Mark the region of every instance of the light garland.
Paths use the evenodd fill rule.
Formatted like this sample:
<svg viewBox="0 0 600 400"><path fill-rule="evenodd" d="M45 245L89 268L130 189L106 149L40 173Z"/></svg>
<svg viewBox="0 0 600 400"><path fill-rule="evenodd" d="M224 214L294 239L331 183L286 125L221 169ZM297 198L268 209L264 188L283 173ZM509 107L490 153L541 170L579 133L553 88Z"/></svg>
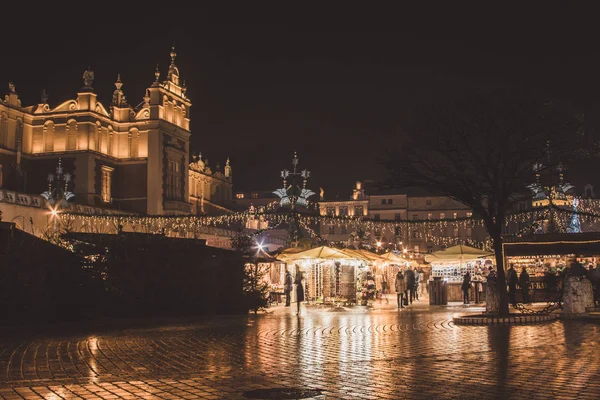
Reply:
<svg viewBox="0 0 600 400"><path fill-rule="evenodd" d="M360 231L381 235L391 233L406 237L410 234L414 239L423 240L436 246L450 246L468 241L481 247L490 248L491 242L489 238L483 241L462 238L455 235L443 235L450 229L466 229L485 228L485 223L481 218L475 217L417 220L381 221L369 220L358 217L342 216L305 215L301 213L276 213L278 203L275 201L267 205L245 211L217 216L158 216L115 214L94 215L68 212L57 214L62 224L72 230L77 230L102 233L114 233L128 229L135 232L160 233L168 235L197 234L211 232L215 229L222 229L224 235L231 236L239 230L234 228L246 223L248 219L260 217L268 223L268 227L251 233L250 236L256 236L273 229L283 222L289 223L294 216L301 228L312 237L324 242L329 242L311 226L346 226L351 236ZM544 207L513 213L504 218L505 227L515 223L527 225L515 233L504 237L519 237L532 232L550 218L556 223L559 231L565 231L574 213L573 209L566 209L550 204ZM585 206L579 207L577 211L582 223L600 223L600 213L592 211L595 206L600 211L600 201L585 200Z"/></svg>

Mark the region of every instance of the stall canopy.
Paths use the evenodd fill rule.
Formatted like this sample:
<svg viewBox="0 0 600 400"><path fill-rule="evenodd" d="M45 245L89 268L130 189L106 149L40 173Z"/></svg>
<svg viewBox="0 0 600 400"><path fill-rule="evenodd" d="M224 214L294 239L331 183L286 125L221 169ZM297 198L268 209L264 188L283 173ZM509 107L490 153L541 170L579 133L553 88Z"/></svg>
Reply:
<svg viewBox="0 0 600 400"><path fill-rule="evenodd" d="M369 263L377 261L381 261L379 257L376 254L368 252L369 251L350 249L347 248L342 250L345 253L349 255L349 258L352 258L360 260Z"/></svg>
<svg viewBox="0 0 600 400"><path fill-rule="evenodd" d="M388 252L384 254L379 256L382 259L386 262L389 263L394 264L392 263L401 264L409 263L410 261L406 259L391 252Z"/></svg>
<svg viewBox="0 0 600 400"><path fill-rule="evenodd" d="M490 257L495 254L492 252L482 250L472 247L464 245L456 245L443 250L437 251L425 256L425 260L430 263L441 262L464 261L472 261L481 258Z"/></svg>
<svg viewBox="0 0 600 400"><path fill-rule="evenodd" d="M344 259L355 258L346 253L341 250L336 249L326 246L323 246L315 248L296 253L281 254L279 258L281 259L290 260L313 259Z"/></svg>

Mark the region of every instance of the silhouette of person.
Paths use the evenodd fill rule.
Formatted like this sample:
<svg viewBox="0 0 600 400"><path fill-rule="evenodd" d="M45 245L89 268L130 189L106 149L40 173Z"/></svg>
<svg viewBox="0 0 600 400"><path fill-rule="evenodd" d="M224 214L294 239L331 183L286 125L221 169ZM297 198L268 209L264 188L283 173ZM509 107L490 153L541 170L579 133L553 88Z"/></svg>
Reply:
<svg viewBox="0 0 600 400"><path fill-rule="evenodd" d="M299 271L296 276L294 283L296 286L297 309L297 315L299 315L300 311L300 305L304 300L304 289L302 284L303 276L302 272L300 271Z"/></svg>

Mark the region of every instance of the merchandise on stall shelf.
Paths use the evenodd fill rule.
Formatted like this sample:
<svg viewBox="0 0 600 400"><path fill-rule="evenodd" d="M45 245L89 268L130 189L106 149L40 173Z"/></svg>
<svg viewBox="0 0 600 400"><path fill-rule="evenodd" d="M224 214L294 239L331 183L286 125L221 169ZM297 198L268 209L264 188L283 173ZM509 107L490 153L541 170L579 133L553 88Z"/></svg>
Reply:
<svg viewBox="0 0 600 400"><path fill-rule="evenodd" d="M478 274L482 274L487 265L489 265L489 260L494 253L463 245L458 245L439 251L435 252L426 256L424 259L432 265L432 277L440 277L449 282L461 282L465 273L469 272L471 276Z"/></svg>

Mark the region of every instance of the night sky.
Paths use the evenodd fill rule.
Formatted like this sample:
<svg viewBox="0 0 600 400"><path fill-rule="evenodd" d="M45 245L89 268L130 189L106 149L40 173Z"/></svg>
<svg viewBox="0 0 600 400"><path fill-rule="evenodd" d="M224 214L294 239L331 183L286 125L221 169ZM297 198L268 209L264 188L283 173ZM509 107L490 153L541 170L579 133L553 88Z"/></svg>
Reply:
<svg viewBox="0 0 600 400"><path fill-rule="evenodd" d="M87 11L84 2L75 9L8 9L3 5L1 25L3 54L0 60L0 82L13 81L25 105L39 102L40 91L46 87L51 107L73 97L82 84L81 75L88 65L96 72L95 89L104 105L109 105L116 75L120 71L129 104L138 105L152 80L157 61L165 79L171 45L175 43L178 65L191 99L192 149L208 157L211 167L231 156L235 190L273 190L280 184L279 170L290 167L293 150L299 151L300 167L312 170L311 189L324 186L326 198L347 197L355 180L380 179L384 172L378 160L402 136L403 125L415 107L474 89L513 86L573 100L589 111L595 109L600 88L600 48L594 12L564 2L560 8L547 1L513 8L504 3L497 10L484 3L481 7L429 3L418 8L381 6L385 3L363 3L361 8L352 8L345 2L293 3L302 7L292 8L290 3L246 2L247 8L233 2L188 9L171 9L166 1L152 12L150 2L137 12L125 12L110 8Z"/></svg>

